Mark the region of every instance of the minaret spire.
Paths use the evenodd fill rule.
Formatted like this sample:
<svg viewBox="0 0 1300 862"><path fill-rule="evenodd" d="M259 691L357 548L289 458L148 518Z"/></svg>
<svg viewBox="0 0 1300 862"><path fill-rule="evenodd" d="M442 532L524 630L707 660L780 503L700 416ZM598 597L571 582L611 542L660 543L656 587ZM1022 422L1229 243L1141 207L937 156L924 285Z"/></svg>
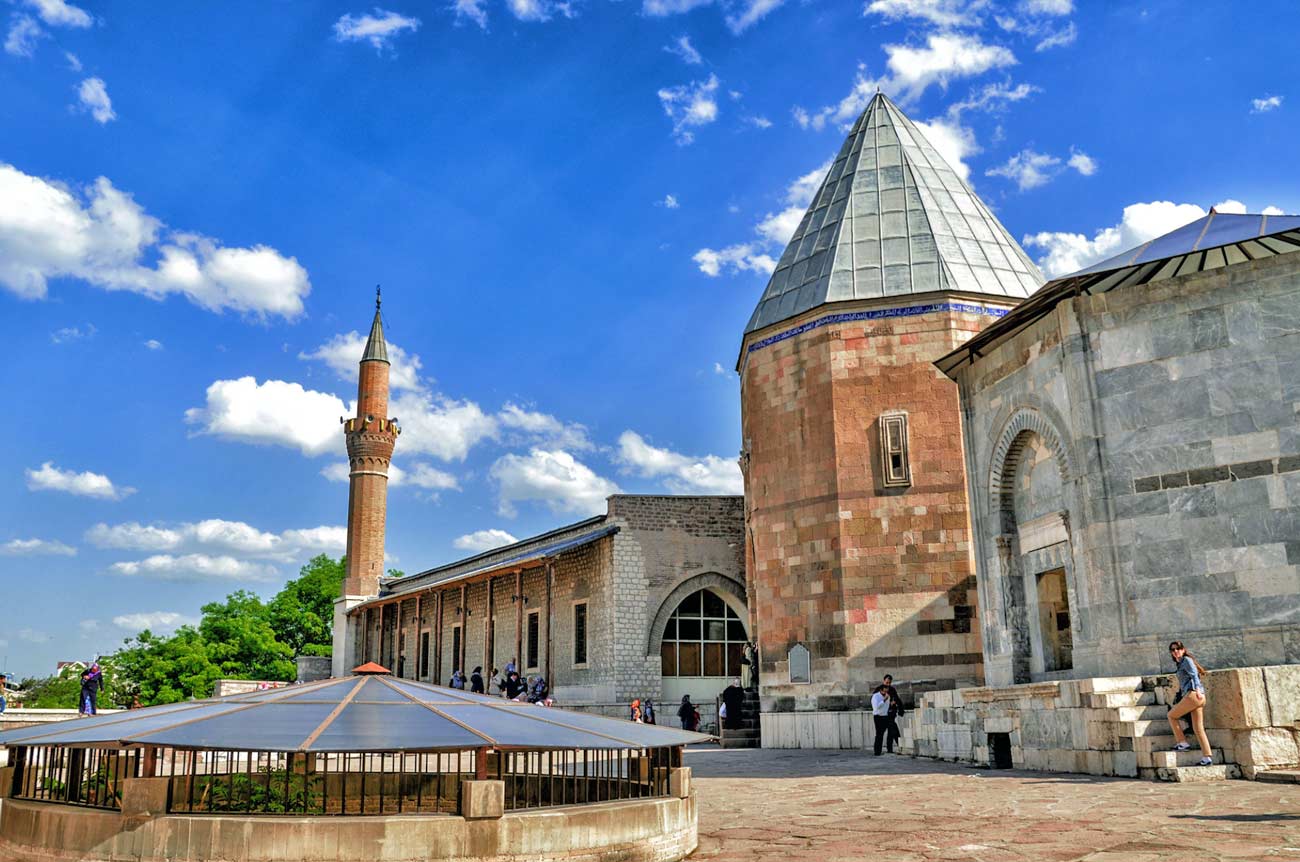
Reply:
<svg viewBox="0 0 1300 862"><path fill-rule="evenodd" d="M389 464L400 430L395 420L388 418L389 382L390 366L383 330L380 289L377 285L374 317L370 333L360 361L356 417L343 420L350 470L350 485L347 536L347 569L343 589L344 597L367 597L379 594L379 579L383 575L386 513L386 492Z"/></svg>

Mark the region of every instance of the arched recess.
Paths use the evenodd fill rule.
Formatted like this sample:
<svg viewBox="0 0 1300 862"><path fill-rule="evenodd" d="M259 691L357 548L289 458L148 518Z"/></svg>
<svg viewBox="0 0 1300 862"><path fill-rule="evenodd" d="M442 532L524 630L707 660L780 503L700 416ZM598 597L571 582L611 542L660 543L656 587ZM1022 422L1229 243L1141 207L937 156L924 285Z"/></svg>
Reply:
<svg viewBox="0 0 1300 862"><path fill-rule="evenodd" d="M664 599L649 629L646 655L657 659L660 654L665 627L672 614L687 596L701 589L711 589L721 597L732 610L736 612L749 632L749 618L743 585L730 576L715 572L707 572L685 578Z"/></svg>
<svg viewBox="0 0 1300 862"><path fill-rule="evenodd" d="M1041 411L1028 406L1015 409L1005 424L990 457L987 518L998 550L999 568L996 581L1004 635L1003 642L1010 652L1012 682L1021 683L1042 677L1037 675L1072 669L1072 643L1078 611L1073 575L1067 496L1069 483L1075 471L1058 426Z"/></svg>
<svg viewBox="0 0 1300 862"><path fill-rule="evenodd" d="M1015 517L1011 512L1015 471L1024 448L1034 435L1040 438L1055 457L1063 485L1068 484L1075 471L1068 451L1063 445L1056 424L1034 407L1021 407L1014 411L1005 424L990 458L989 493L989 514L997 519L998 533L1006 532L1015 525L1006 519Z"/></svg>

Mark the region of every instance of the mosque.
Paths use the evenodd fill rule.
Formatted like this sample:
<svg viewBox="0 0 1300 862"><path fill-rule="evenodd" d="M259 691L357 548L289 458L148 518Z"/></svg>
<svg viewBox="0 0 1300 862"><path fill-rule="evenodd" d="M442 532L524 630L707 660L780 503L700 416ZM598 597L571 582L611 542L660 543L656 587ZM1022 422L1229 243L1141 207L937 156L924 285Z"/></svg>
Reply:
<svg viewBox="0 0 1300 862"><path fill-rule="evenodd" d="M358 415L344 423L351 466L347 582L336 608L334 674L371 659L412 680L445 681L454 668L518 665L546 677L563 703L604 711L635 697L711 699L738 670L748 641L757 645L763 745L853 747L866 740L870 691L887 672L917 711L915 752L978 761L1008 743L1028 766L1038 750L1078 750L1061 769L1130 774L1159 762L1128 763L1134 740L1033 743L1023 686L1043 686L1069 710L1120 685L1113 708L1150 709L1160 696L1143 677L1169 671L1164 645L1183 639L1208 667L1239 669L1238 694L1257 684L1280 707L1262 717L1222 716L1228 746L1255 745L1265 731L1299 764L1300 744L1293 734L1300 701L1300 616L1300 254L1300 217L1215 213L1086 270L1049 282L973 190L888 97L877 93L853 126L740 335L743 497L612 496L606 514L395 581L382 578L386 470L399 430L386 416L388 362L378 313L362 360ZM998 715L961 713L960 690L1016 693ZM1126 754L1093 769L1084 751Z"/></svg>

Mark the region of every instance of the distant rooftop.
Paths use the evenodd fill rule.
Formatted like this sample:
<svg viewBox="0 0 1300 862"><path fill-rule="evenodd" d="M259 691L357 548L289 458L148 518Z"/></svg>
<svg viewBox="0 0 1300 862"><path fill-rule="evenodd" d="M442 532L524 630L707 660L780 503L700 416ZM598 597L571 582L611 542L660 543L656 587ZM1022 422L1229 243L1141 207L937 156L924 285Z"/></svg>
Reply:
<svg viewBox="0 0 1300 862"><path fill-rule="evenodd" d="M882 94L877 94L858 118L782 256L745 330L747 334L831 302L954 291L1020 299L1028 296L1044 282L1041 273L998 220L909 119Z"/></svg>

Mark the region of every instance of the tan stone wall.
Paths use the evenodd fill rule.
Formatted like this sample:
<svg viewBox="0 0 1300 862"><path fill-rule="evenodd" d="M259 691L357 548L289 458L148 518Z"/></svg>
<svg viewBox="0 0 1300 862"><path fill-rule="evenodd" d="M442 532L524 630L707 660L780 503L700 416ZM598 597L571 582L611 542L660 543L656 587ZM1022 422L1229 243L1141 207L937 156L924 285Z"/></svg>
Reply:
<svg viewBox="0 0 1300 862"><path fill-rule="evenodd" d="M468 820L460 816L348 817L278 817L198 816L125 817L119 814L61 805L8 800L0 807L0 857L8 862L69 862L93 859L145 862L179 859L233 862L301 862L304 858L326 862L409 862L441 860L507 858L577 862L671 862L686 857L697 845L696 799L691 797L630 801L512 813L499 818Z"/></svg>
<svg viewBox="0 0 1300 862"><path fill-rule="evenodd" d="M790 338L747 352L742 371L742 411L747 452L746 486L752 544L751 607L759 633L765 711L795 708L848 709L860 706L883 674L891 672L902 690L950 687L983 679L956 388L931 363L990 323L996 316L955 307L946 299L923 313L814 326ZM895 489L882 485L879 438L879 416L897 411L908 416L911 487ZM796 642L808 646L813 656L812 685L790 685L786 655ZM746 345L819 318L815 312L809 318L751 336Z"/></svg>

